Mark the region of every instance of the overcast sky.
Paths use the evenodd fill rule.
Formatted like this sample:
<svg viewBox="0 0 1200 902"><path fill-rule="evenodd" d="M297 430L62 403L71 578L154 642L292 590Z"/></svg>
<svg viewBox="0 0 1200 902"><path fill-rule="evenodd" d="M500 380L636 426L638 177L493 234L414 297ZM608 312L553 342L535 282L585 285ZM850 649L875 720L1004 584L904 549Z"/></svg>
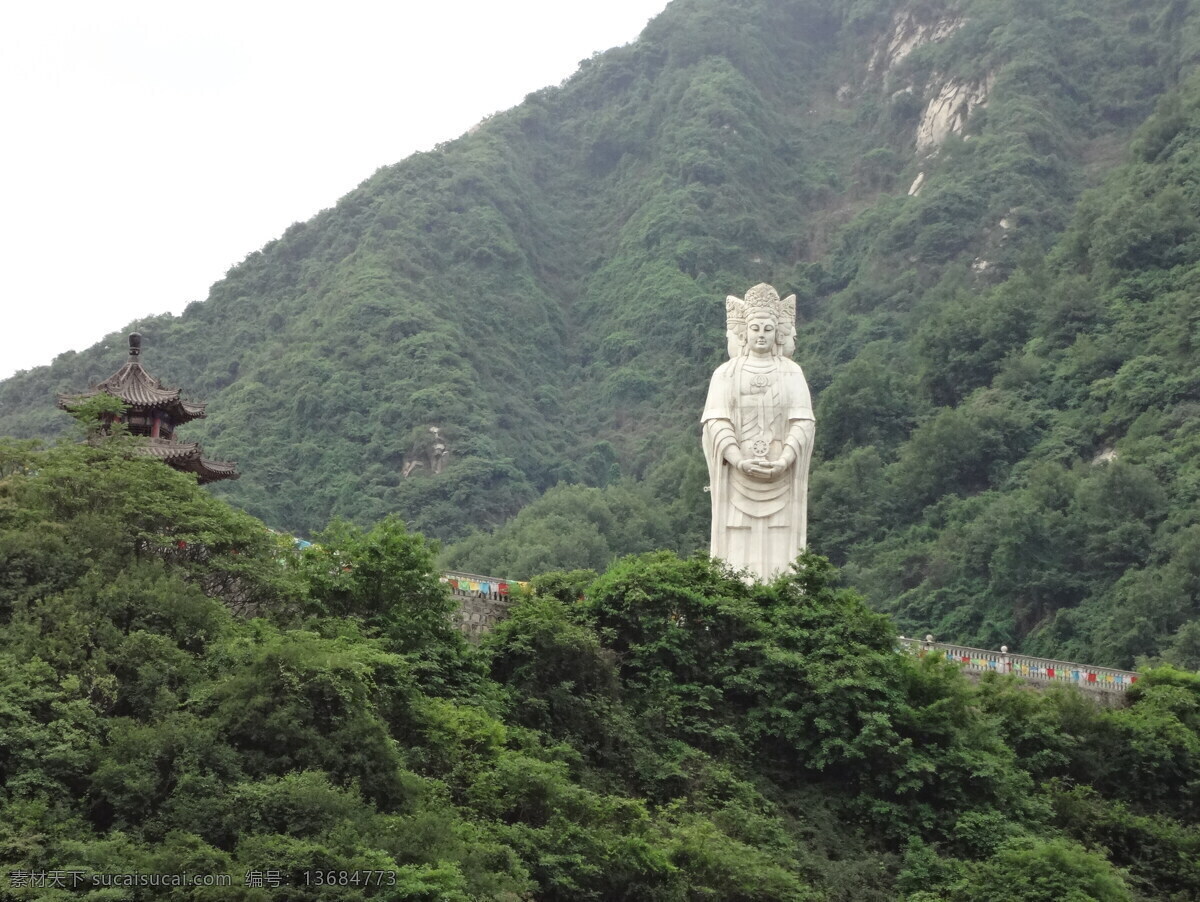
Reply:
<svg viewBox="0 0 1200 902"><path fill-rule="evenodd" d="M5 3L0 15L0 181L3 191L0 345L0 377L50 361L65 350L82 350L141 315L181 311L248 254L334 202L380 167L457 136L483 118L519 103L526 94L566 79L591 53L630 42L668 0L436 0L432 2L349 0L322 3L207 0L191 3L78 0L36 2Z"/></svg>

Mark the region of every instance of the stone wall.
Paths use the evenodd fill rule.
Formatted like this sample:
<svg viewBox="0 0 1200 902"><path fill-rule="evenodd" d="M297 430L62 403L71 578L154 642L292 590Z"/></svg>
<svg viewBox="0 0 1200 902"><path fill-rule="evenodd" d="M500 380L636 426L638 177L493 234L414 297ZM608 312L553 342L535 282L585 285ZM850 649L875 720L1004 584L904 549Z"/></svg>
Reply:
<svg viewBox="0 0 1200 902"><path fill-rule="evenodd" d="M491 630L495 624L507 616L509 604L508 600L498 600L481 597L467 597L455 592L455 597L461 600L457 615L459 627L472 641L478 641L482 634Z"/></svg>
<svg viewBox="0 0 1200 902"><path fill-rule="evenodd" d="M442 581L449 585L452 596L460 603L456 614L459 626L471 641L477 642L482 635L492 629L495 624L507 616L512 597L509 593L509 582L494 577L454 572L443 574ZM519 583L512 581L514 595Z"/></svg>

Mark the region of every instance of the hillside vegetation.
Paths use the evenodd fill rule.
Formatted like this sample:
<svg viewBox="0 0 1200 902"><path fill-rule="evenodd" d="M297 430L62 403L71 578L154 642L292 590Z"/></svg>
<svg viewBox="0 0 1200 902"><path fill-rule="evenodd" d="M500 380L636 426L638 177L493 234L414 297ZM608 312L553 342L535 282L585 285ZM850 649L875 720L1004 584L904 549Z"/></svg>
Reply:
<svg viewBox="0 0 1200 902"><path fill-rule="evenodd" d="M597 579L578 572L543 575L480 649L467 645L448 619L452 606L427 543L391 518L366 529L336 522L304 553L157 462L135 458L119 440L43 449L0 442L0 853L10 899L213 900L683 900L1106 902L1195 899L1200 893L1200 677L1165 668L1144 675L1125 710L1105 710L1069 688L1037 694L1003 678L972 685L939 658L912 659L893 650L894 625L837 583L829 562L811 554L776 584L749 586L708 559L661 552L626 558ZM121 875L230 875L229 887L105 885ZM62 874L63 889L36 875Z"/></svg>
<svg viewBox="0 0 1200 902"><path fill-rule="evenodd" d="M391 514L447 545L443 560L456 567L522 578L552 567L603 569L615 555L664 548L685 554L706 544L708 500L696 424L708 375L724 354L723 297L765 279L800 297L799 359L819 400L810 541L904 631L1130 667L1140 658L1200 668L1200 525L1196 521L1195 356L1200 84L1191 77L1200 47L1200 9L1191 0L964 0L958 4L852 0L676 0L633 44L592 57L563 85L538 92L459 139L379 171L336 205L244 260L183 316L140 321L150 371L210 401L211 418L186 434L242 465L243 479L217 491L273 526L312 533L337 515L365 526ZM0 433L31 437L62 429L52 393L79 389L120 365L120 339L0 383ZM437 425L453 449L444 473L400 473Z"/></svg>

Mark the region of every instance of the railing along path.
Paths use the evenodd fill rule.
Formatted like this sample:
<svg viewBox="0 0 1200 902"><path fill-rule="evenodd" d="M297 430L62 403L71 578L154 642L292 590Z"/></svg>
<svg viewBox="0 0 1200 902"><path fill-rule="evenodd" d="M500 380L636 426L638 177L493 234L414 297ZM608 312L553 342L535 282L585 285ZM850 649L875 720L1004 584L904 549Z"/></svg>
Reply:
<svg viewBox="0 0 1200 902"><path fill-rule="evenodd" d="M988 672L1008 674L1035 685L1067 684L1085 691L1112 697L1125 693L1138 682L1139 673L1058 660L1009 653L1006 645L999 652L966 646L935 642L931 634L923 640L901 636L897 638L898 649L921 657L936 653L955 663L967 674L976 675ZM506 616L513 597L527 586L527 582L456 571L445 571L440 580L461 603L457 616L461 629L473 638L477 638ZM295 538L297 548L308 548L313 543Z"/></svg>
<svg viewBox="0 0 1200 902"><path fill-rule="evenodd" d="M932 635L921 640L900 636L897 640L899 649L918 656L938 654L952 661L968 674L991 672L1012 675L1023 681L1037 685L1067 684L1092 693L1123 694L1139 680L1136 672L1080 664L1073 662L1009 653L1006 645L996 651L933 641ZM506 615L510 600L526 583L483 575L459 572L445 572L441 579L460 600L459 621L465 632L476 637L489 629Z"/></svg>
<svg viewBox="0 0 1200 902"><path fill-rule="evenodd" d="M1009 653L1005 645L999 652L965 646L934 642L931 637L921 640L900 636L897 641L901 649L919 656L938 654L956 663L967 673L995 672L1013 675L1024 681L1042 685L1067 684L1089 691L1107 693L1124 693L1139 680L1136 672L1080 664L1072 662Z"/></svg>

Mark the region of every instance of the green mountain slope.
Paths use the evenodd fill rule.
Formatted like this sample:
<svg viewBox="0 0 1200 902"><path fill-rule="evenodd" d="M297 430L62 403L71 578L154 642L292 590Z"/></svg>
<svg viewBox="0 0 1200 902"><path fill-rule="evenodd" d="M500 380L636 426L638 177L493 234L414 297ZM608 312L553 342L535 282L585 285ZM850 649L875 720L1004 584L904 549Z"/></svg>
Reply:
<svg viewBox="0 0 1200 902"><path fill-rule="evenodd" d="M902 622L929 624L997 644L1007 636L1033 634L1026 646L1131 663L1137 655L1164 653L1184 666L1199 667L1198 599L1197 458L1196 279L1200 277L1195 153L1200 124L1200 81L1194 80L1167 97L1132 145L1132 161L1080 202L1069 229L1046 259L1026 265L994 290L960 298L925 319L915 337L916 361L908 389L950 402L924 418L890 460L870 446L851 449L821 475L823 486L858 499L858 533L846 533L846 555L877 597L892 599ZM879 503L871 504L870 480L888 486ZM849 368L837 377L848 387L866 378ZM825 494L826 517L836 517ZM832 386L824 404L840 396Z"/></svg>
<svg viewBox="0 0 1200 902"><path fill-rule="evenodd" d="M366 523L397 511L416 529L449 541L501 523L560 481L598 488L576 508L551 498L493 537L477 534L448 554L456 565L510 571L552 562L515 556L551 517L564 548L579 530L597 534L579 565L601 566L611 554L667 544L683 552L703 545L708 510L695 424L708 375L723 355L722 297L765 279L801 297L800 359L819 398L811 539L908 630L1129 664L1133 655L1164 654L1186 664L1196 604L1189 566L1187 274L1196 201L1190 185L1193 109L1184 80L1200 47L1197 3L987 1L947 5L858 0L677 0L631 45L592 58L563 86L542 91L458 140L378 172L339 203L246 259L185 314L142 322L150 371L210 401L211 419L186 434L241 464L244 478L220 492L277 526L311 532L337 514ZM56 430L53 391L78 389L120 365L117 337L0 384L0 432L27 436ZM435 424L453 448L446 471L401 476L403 464ZM626 521L653 509L639 529Z"/></svg>

